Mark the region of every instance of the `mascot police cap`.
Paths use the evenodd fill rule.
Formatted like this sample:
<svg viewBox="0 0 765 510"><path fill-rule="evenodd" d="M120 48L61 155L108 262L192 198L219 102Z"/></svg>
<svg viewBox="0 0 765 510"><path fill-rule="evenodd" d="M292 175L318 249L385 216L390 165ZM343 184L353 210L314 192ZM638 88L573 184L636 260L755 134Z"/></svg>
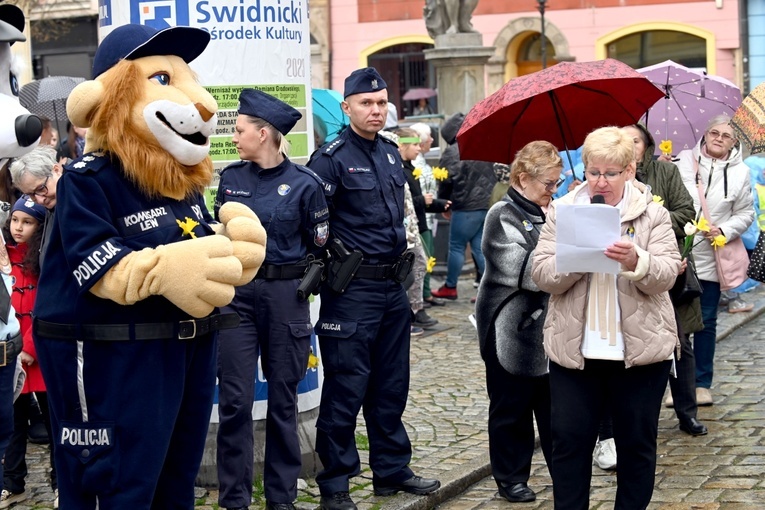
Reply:
<svg viewBox="0 0 765 510"><path fill-rule="evenodd" d="M202 29L190 27L172 27L160 30L144 25L131 24L118 27L108 34L99 45L94 58L93 71L93 80L123 59L132 60L148 56L161 55L174 55L183 59L186 63L190 63L203 52L210 40L210 34Z"/></svg>
<svg viewBox="0 0 765 510"><path fill-rule="evenodd" d="M296 109L280 100L266 93L256 89L243 89L240 95L238 113L260 118L268 122L284 135L288 134L297 122L303 116Z"/></svg>
<svg viewBox="0 0 765 510"><path fill-rule="evenodd" d="M387 84L378 72L374 67L368 67L354 71L345 79L344 88L344 99L351 95L362 93L375 92L387 88Z"/></svg>

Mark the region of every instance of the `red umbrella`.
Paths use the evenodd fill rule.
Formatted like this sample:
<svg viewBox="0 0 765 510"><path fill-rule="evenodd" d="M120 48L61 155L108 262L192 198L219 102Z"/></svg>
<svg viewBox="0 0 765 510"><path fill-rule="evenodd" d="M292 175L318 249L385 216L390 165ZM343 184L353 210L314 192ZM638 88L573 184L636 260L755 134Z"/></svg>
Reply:
<svg viewBox="0 0 765 510"><path fill-rule="evenodd" d="M612 58L600 61L575 63L563 62L538 72L513 79L496 92L475 105L468 114L457 136L461 158L511 164L516 152L532 140L547 140L561 150L578 148L590 132L599 127L610 125L624 126L636 122L664 93L643 76L625 64Z"/></svg>

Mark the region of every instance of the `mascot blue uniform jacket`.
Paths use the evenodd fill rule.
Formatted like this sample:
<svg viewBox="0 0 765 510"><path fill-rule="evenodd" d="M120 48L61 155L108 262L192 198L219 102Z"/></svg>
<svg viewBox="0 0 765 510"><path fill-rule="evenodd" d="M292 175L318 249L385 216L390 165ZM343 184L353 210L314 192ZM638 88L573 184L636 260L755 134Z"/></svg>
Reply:
<svg viewBox="0 0 765 510"><path fill-rule="evenodd" d="M406 182L397 145L378 135L372 140L360 137L349 127L336 139L315 152L307 165L323 179L329 204L332 235L342 241L348 250L360 250L364 256L363 265L344 293L339 294L326 287L322 289L320 318L315 328L319 337L325 376L318 420L316 449L324 467L317 477L321 494L328 497L349 490L348 479L360 473L360 464L355 442L356 417L363 403L371 453L369 461L376 481L394 484L407 480L414 475L408 466L411 458L411 445L401 419L406 403L409 385L410 309L403 285L386 276L379 278L364 276L375 272L372 266L391 265L406 249L404 222L404 186ZM346 96L385 88L385 84L376 72L372 75L356 72L346 81Z"/></svg>
<svg viewBox="0 0 765 510"><path fill-rule="evenodd" d="M272 168L262 168L251 160L231 164L221 172L215 207L216 213L224 203L239 202L251 207L261 220L268 236L265 261L254 281L238 288L233 302L222 311L237 313L241 318L241 327L220 332L219 372L219 409L220 421L217 440L217 463L220 495L219 503L222 508L245 508L251 503L253 479L253 446L252 407L259 352L268 387L265 457L263 479L266 500L272 504L291 504L297 496L297 482L301 469L301 454L297 426L297 386L306 373L312 329L308 300L299 301L296 292L306 268L307 255L319 256L328 238L328 210L320 179L309 169L293 163L285 156L283 162ZM254 89L245 89L240 96L239 114L265 120L283 135L288 133L301 116L297 110L265 93ZM246 119L245 128L255 130L255 125ZM265 143L274 143L270 137Z"/></svg>
<svg viewBox="0 0 765 510"><path fill-rule="evenodd" d="M11 45L18 41L26 41L23 34L25 19L23 12L17 6L4 4L0 8L0 169L7 164L9 158L21 156L35 147L42 131L42 125L38 118L32 115L19 104L18 96L19 92L18 81L14 68L11 64ZM19 333L19 322L10 303L12 280L10 273L10 263L4 244L0 248L0 265L5 266L0 283L4 289L0 289L0 459L4 456L13 432L13 407L17 358L22 348L22 339ZM3 466L0 462L0 485L3 479Z"/></svg>
<svg viewBox="0 0 765 510"><path fill-rule="evenodd" d="M85 155L68 165L58 182L56 210L39 282L33 327L38 354L48 389L61 509L117 510L190 509L194 507L194 483L203 453L215 388L217 330L238 325L237 315L218 313L217 307L230 303L236 286L252 278L259 267L255 253L234 255L235 243L243 249L258 244L253 237L240 237L234 219L254 232L261 226L252 212L212 226L201 192L213 174L206 141L217 123L215 100L197 83L187 64L205 48L210 34L183 26L160 31L136 24L115 28L101 43L94 59L94 79L80 84L68 98L67 111L74 124L90 127ZM184 186L188 175L199 175L198 181Z"/></svg>

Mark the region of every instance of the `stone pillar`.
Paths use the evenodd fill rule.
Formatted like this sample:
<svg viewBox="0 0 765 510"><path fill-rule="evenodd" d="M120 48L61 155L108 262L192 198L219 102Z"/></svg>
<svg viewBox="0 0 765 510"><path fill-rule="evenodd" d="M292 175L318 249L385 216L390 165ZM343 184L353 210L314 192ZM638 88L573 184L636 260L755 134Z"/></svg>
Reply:
<svg viewBox="0 0 765 510"><path fill-rule="evenodd" d="M482 47L482 35L478 33L458 33L439 35L435 37L435 48L424 51L426 60L430 61L437 70L438 100L440 112L448 117L458 112L467 113L474 105L485 97L485 64L494 52L494 47Z"/></svg>

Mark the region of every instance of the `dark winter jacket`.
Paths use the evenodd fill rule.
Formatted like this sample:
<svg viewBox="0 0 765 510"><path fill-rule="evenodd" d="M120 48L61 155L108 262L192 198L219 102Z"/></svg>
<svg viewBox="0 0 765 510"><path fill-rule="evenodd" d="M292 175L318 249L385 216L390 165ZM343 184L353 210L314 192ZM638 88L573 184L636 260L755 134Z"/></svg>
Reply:
<svg viewBox="0 0 765 510"><path fill-rule="evenodd" d="M456 142L456 136L464 120L464 114L458 113L448 119L441 128L441 133L444 139L449 145L442 154L438 166L445 168L449 174L447 178L439 184L438 198L452 201L451 209L457 211L487 210L493 188L497 181L493 163L478 161L461 161L459 153L459 148Z"/></svg>
<svg viewBox="0 0 765 510"><path fill-rule="evenodd" d="M643 126L637 125L648 141L642 161L638 165L636 179L650 186L652 195L661 197L670 215L673 230L678 240L678 246L681 251L685 236L684 229L685 224L696 218L693 201L684 184L678 169L673 163L655 160L653 156L655 148L655 142L652 136ZM687 304L675 304L680 327L683 333L688 334L704 329L701 314L700 302L698 298Z"/></svg>
<svg viewBox="0 0 765 510"><path fill-rule="evenodd" d="M480 284L476 305L476 318L481 355L489 366L491 360L497 360L508 373L519 376L540 376L547 373L547 365L543 345L543 329L549 295L539 290L531 277L533 255L545 217L540 207L522 197L512 186L503 199L490 209L485 220L482 247L486 262L486 268Z"/></svg>
<svg viewBox="0 0 765 510"><path fill-rule="evenodd" d="M426 218L426 213L437 213L447 211L447 200L434 198L433 202L429 205L426 205L424 196L422 192L419 180L414 177L414 168L411 161L403 161L404 171L411 193L414 207L418 222L418 227L420 234L429 230Z"/></svg>

